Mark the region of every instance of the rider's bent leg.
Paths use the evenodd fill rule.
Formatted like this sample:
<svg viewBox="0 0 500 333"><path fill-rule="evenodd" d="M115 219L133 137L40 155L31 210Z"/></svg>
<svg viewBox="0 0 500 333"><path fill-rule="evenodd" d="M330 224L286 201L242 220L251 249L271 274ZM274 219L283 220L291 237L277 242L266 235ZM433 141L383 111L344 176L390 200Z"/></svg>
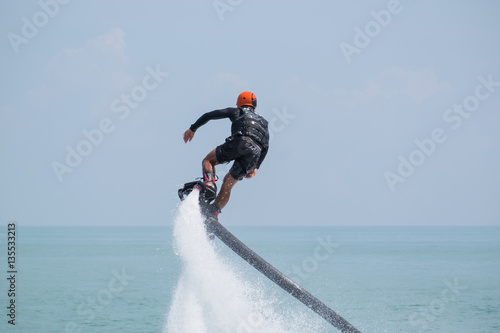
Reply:
<svg viewBox="0 0 500 333"><path fill-rule="evenodd" d="M209 172L215 175L215 167L218 163L216 156L216 149L214 149L203 159L202 164L203 173Z"/></svg>
<svg viewBox="0 0 500 333"><path fill-rule="evenodd" d="M220 191L215 201L215 205L221 210L225 207L229 200L232 188L238 181L238 180L232 177L230 173L229 174L228 172L224 178L222 186Z"/></svg>
<svg viewBox="0 0 500 333"><path fill-rule="evenodd" d="M218 163L216 156L215 148L202 160L203 179L203 183L206 187L202 190L205 192L205 197L209 199L211 198L215 198L217 191L217 187L215 181L215 167Z"/></svg>

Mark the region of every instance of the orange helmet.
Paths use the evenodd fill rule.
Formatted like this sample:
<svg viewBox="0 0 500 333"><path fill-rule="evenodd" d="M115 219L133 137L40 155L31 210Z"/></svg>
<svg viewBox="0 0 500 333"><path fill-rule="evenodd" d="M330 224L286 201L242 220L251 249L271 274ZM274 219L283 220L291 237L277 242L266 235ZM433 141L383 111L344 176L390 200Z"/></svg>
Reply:
<svg viewBox="0 0 500 333"><path fill-rule="evenodd" d="M249 91L244 91L246 92L242 92L238 97L236 105L239 107L246 106L251 106L255 108L257 107L257 100L255 94Z"/></svg>

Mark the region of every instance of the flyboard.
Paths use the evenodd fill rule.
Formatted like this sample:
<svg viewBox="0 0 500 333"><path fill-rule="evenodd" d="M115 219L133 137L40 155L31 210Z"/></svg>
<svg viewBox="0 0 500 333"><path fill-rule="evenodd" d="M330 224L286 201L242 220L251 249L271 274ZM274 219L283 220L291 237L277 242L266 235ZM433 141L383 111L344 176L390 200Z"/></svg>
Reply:
<svg viewBox="0 0 500 333"><path fill-rule="evenodd" d="M300 301L343 333L362 333L333 310L289 278L248 247L224 227L218 221L215 217L210 216L205 218L205 226L208 233L212 233L243 259L276 284ZM202 181L196 181L185 184L178 192L181 201L195 189L200 190L199 199L200 197L200 207L202 212L206 211L213 198L206 199L201 190L203 187L198 184Z"/></svg>

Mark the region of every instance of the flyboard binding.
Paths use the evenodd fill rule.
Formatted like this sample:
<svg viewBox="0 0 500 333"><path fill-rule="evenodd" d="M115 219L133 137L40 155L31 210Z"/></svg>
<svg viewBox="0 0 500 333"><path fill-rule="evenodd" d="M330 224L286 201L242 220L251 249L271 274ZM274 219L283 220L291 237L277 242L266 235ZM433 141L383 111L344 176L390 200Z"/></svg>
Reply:
<svg viewBox="0 0 500 333"><path fill-rule="evenodd" d="M214 220L218 221L212 201L214 201L216 197L216 192L212 188L206 187L208 186L201 179L186 183L185 183L183 187L178 190L178 194L181 201L185 199L194 189L199 189L199 201L201 212L205 219L205 223L208 235L210 239L214 239L214 234L210 232L210 222Z"/></svg>

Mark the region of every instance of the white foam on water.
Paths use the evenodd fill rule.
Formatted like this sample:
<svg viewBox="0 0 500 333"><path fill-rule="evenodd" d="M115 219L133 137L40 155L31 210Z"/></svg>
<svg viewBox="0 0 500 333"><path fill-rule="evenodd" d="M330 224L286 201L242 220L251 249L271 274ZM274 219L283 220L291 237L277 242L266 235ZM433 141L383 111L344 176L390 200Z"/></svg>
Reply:
<svg viewBox="0 0 500 333"><path fill-rule="evenodd" d="M210 333L214 332L247 333L257 332L261 333L310 332L302 327L290 328L291 323L299 319L303 324L302 313L287 314L285 319L283 314L278 314L273 307L271 298L239 274L237 268L216 251L215 242L209 240L206 234L202 216L200 212L198 200L198 191L195 190L180 204L174 225L174 247L176 254L180 256L183 267L174 295L164 330L165 333ZM304 326L295 324L291 326Z"/></svg>

